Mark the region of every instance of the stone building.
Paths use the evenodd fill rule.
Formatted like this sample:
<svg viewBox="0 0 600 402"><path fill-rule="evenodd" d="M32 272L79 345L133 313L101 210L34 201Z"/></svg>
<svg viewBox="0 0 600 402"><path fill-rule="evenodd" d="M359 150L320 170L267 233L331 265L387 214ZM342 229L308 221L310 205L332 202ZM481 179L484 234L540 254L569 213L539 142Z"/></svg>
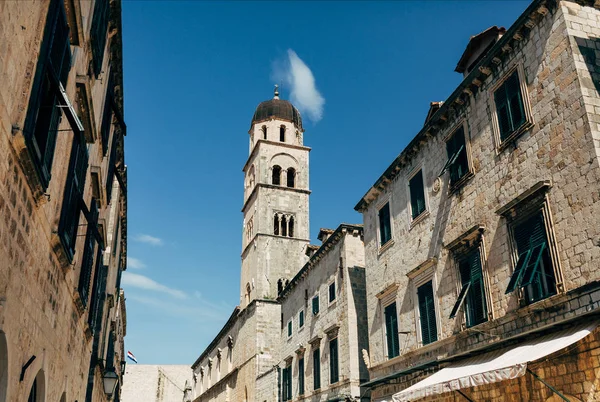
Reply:
<svg viewBox="0 0 600 402"><path fill-rule="evenodd" d="M212 401L279 401L284 397L282 388L282 347L289 357L289 339L282 344L282 300L278 298L285 289L285 295L297 292L293 286L323 256L323 261L311 276L311 293L327 286L339 268L339 302L331 304L329 311L324 307L319 319L307 318L307 335L323 333L321 326L331 322L336 316L340 324L340 362L351 362L351 367L341 367L338 386L330 386L323 373L321 392L306 393L315 396L314 400L343 391L349 395L359 395L359 383L367 374L359 359L360 349L368 347L365 339L356 340L357 310L364 307L364 277L361 228L351 225L342 225L334 235L305 266L317 247L309 245L309 185L308 156L310 149L303 144L304 131L300 114L290 102L280 99L276 88L274 98L259 104L254 114L249 132L250 139L249 156L244 168L244 201L242 211L244 215L241 260L240 305L235 308L225 325L192 366L194 373L193 397L197 402ZM287 311L295 311L304 306L304 300L298 305L295 297L285 297ZM341 267L339 257L345 258ZM328 358L328 352L323 354L323 358ZM318 280L328 280L320 284Z"/></svg>
<svg viewBox="0 0 600 402"><path fill-rule="evenodd" d="M0 167L0 401L104 401L109 399L103 388L103 378L116 378L113 400L118 400L119 384L122 380L123 340L126 330L125 301L120 286L121 273L125 268L127 246L126 171L124 161L124 144L121 9L121 0L39 0L0 2Z"/></svg>
<svg viewBox="0 0 600 402"><path fill-rule="evenodd" d="M249 156L243 169L245 176L244 182L243 227L241 263L240 304L234 311L223 328L192 366L196 380L193 393L197 401L275 401L278 396L278 374L275 368L279 362L280 321L281 307L276 298L282 282L293 277L307 259L304 251L309 243L308 200L309 195L308 156L310 149L302 144L304 131L299 111L289 102L280 99L276 89L274 98L261 103L255 111L249 132L250 139Z"/></svg>
<svg viewBox="0 0 600 402"><path fill-rule="evenodd" d="M362 240L362 226L342 224L334 231L321 228L319 238L323 242L321 246L307 248L310 259L290 281L281 292L279 297L282 312L280 380L283 401L340 401L351 400L359 401L364 394L359 384L368 380L368 374L361 350L368 350L364 256L364 248Z"/></svg>
<svg viewBox="0 0 600 402"><path fill-rule="evenodd" d="M596 328L600 309L600 101L600 6L594 1L534 0L509 29L493 27L471 39L456 69L465 78L445 102L433 104L422 129L361 199L355 209L363 213L370 351L370 381L364 385L371 388L373 401L463 401L591 401L600 399L600 330Z"/></svg>
<svg viewBox="0 0 600 402"><path fill-rule="evenodd" d="M183 398L191 393L192 375L192 371L189 365L152 365L130 364L126 366L125 375L126 380L122 389L121 398L121 402L191 402L191 398Z"/></svg>

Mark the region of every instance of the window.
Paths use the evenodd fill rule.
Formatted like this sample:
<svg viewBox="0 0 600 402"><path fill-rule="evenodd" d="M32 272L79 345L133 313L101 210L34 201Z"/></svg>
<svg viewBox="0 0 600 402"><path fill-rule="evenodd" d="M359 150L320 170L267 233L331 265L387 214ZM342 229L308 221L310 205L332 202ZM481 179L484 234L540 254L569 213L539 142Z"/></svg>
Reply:
<svg viewBox="0 0 600 402"><path fill-rule="evenodd" d="M279 220L279 216L276 214L274 217L274 235L279 235L279 226L280 228Z"/></svg>
<svg viewBox="0 0 600 402"><path fill-rule="evenodd" d="M112 196L112 191L115 178L116 163L117 145L117 132L113 132L113 137L111 143L111 150L109 159L108 164L107 179L106 186L107 204L109 204L111 200Z"/></svg>
<svg viewBox="0 0 600 402"><path fill-rule="evenodd" d="M397 312L396 303L394 302L384 308L385 323L387 346L387 353L389 360L399 355L399 336L398 327Z"/></svg>
<svg viewBox="0 0 600 402"><path fill-rule="evenodd" d="M336 338L331 340L329 344L330 354L330 384L333 384L339 381L339 373L338 350L338 339Z"/></svg>
<svg viewBox="0 0 600 402"><path fill-rule="evenodd" d="M294 218L292 217L290 217L288 225L288 236L290 237L294 237Z"/></svg>
<svg viewBox="0 0 600 402"><path fill-rule="evenodd" d="M304 363L304 359L303 357L299 359L298 364L298 379L299 395L303 395L305 391L305 382Z"/></svg>
<svg viewBox="0 0 600 402"><path fill-rule="evenodd" d="M291 366L290 366L283 368L282 378L283 376L283 385L282 389L283 397L283 401L288 401L292 400L292 373Z"/></svg>
<svg viewBox="0 0 600 402"><path fill-rule="evenodd" d="M304 325L304 310L301 310L299 314L299 328L302 328Z"/></svg>
<svg viewBox="0 0 600 402"><path fill-rule="evenodd" d="M263 139L266 140L267 140L267 128L266 126L262 126L263 135Z"/></svg>
<svg viewBox="0 0 600 402"><path fill-rule="evenodd" d="M95 247L96 239L93 233L93 226L97 224L98 214L99 214L95 198L91 201L90 211L90 219L87 223L87 227L85 239L85 243L78 286L78 290L83 307L87 306L88 302L89 289L91 280Z"/></svg>
<svg viewBox="0 0 600 402"><path fill-rule="evenodd" d="M113 88L114 90L113 75L110 73L106 89L101 125L100 130L102 146L103 155L106 155L108 151L109 141L112 127L113 117Z"/></svg>
<svg viewBox="0 0 600 402"><path fill-rule="evenodd" d="M292 335L292 321L291 319L288 323L287 328L287 333L288 337L291 337Z"/></svg>
<svg viewBox="0 0 600 402"><path fill-rule="evenodd" d="M294 168L288 168L287 173L287 187L294 188L295 186L295 178L296 172Z"/></svg>
<svg viewBox="0 0 600 402"><path fill-rule="evenodd" d="M456 130L448 140L446 144L448 159L440 175L444 173L447 169L450 173L450 184L451 186L455 184L469 172L469 167L464 127L462 126Z"/></svg>
<svg viewBox="0 0 600 402"><path fill-rule="evenodd" d="M55 147L57 132L61 117L61 108L59 104L64 102L64 92L71 66L71 55L69 39L69 29L64 8L64 2L59 0L52 0L50 4L41 47L36 69L25 122L23 131L28 149L39 177L43 189L47 188L51 175L51 170Z"/></svg>
<svg viewBox="0 0 600 402"><path fill-rule="evenodd" d="M437 341L437 329L434 296L432 281L428 281L417 289L419 308L419 312L422 344L425 345Z"/></svg>
<svg viewBox="0 0 600 402"><path fill-rule="evenodd" d="M548 297L556 294L556 280L551 260L548 244L548 240L542 211L536 212L536 214L513 226L513 234L518 256L516 265L506 291L507 294L512 292L518 288L524 289L524 298L527 303L531 303Z"/></svg>
<svg viewBox="0 0 600 402"><path fill-rule="evenodd" d="M466 320L466 326L471 327L480 323L487 321L487 311L485 295L485 290L482 272L482 267L479 247L475 248L458 260L458 265L461 281L461 290L457 300L451 312L450 318L454 318L461 305L464 304Z"/></svg>
<svg viewBox="0 0 600 402"><path fill-rule="evenodd" d="M409 181L410 194L412 217L413 220L422 214L426 210L424 189L423 178L422 170L419 170Z"/></svg>
<svg viewBox="0 0 600 402"><path fill-rule="evenodd" d="M379 223L380 245L382 246L388 242L391 238L391 229L390 212L389 201L380 209L378 213L379 219Z"/></svg>
<svg viewBox="0 0 600 402"><path fill-rule="evenodd" d="M28 402L37 402L37 378L36 376L32 385L28 399Z"/></svg>
<svg viewBox="0 0 600 402"><path fill-rule="evenodd" d="M494 99L496 110L500 140L503 141L522 127L527 119L519 77L518 70L515 70L494 93Z"/></svg>
<svg viewBox="0 0 600 402"><path fill-rule="evenodd" d="M319 312L319 296L317 295L318 296L314 296L312 300L312 311L313 315L317 315Z"/></svg>
<svg viewBox="0 0 600 402"><path fill-rule="evenodd" d="M280 128L280 142L285 142L285 133L286 129L285 126L282 125Z"/></svg>
<svg viewBox="0 0 600 402"><path fill-rule="evenodd" d="M64 193L58 230L58 234L70 260L73 258L75 251L75 245L79 223L80 214L85 182L88 164L88 155L84 140L83 134L74 136L71 152L67 177Z"/></svg>
<svg viewBox="0 0 600 402"><path fill-rule="evenodd" d="M316 390L320 389L321 385L321 380L320 357L320 349L316 348L313 352L313 389Z"/></svg>
<svg viewBox="0 0 600 402"><path fill-rule="evenodd" d="M329 299L329 303L332 303L336 298L336 292L335 281L330 284L329 285L328 289Z"/></svg>
<svg viewBox="0 0 600 402"><path fill-rule="evenodd" d="M104 52L106 43L109 17L109 0L96 0L94 10L92 25L90 31L91 48L92 52L93 66L96 77L100 74L103 62Z"/></svg>
<svg viewBox="0 0 600 402"><path fill-rule="evenodd" d="M272 184L275 185L280 185L281 177L281 167L277 165L275 165L272 170Z"/></svg>
<svg viewBox="0 0 600 402"><path fill-rule="evenodd" d="M287 219L285 215L281 217L281 235L285 237L286 235L287 237Z"/></svg>

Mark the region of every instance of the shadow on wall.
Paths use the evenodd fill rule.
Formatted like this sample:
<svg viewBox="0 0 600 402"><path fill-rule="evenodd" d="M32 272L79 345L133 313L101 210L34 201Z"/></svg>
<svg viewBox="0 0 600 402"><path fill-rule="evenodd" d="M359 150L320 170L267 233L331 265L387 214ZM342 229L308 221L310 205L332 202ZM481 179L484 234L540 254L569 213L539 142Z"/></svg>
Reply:
<svg viewBox="0 0 600 402"><path fill-rule="evenodd" d="M583 57L591 77L591 79L586 77L581 77L581 84L587 89L595 88L598 93L600 93L600 57L596 57L596 53L600 51L600 38L593 38L587 39L578 37L574 37L575 41Z"/></svg>

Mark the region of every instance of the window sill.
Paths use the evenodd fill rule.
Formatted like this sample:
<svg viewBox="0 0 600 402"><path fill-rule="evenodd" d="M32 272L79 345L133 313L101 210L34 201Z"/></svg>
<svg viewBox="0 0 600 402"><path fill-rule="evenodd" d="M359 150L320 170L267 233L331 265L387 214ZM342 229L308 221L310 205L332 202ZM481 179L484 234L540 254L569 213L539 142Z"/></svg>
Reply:
<svg viewBox="0 0 600 402"><path fill-rule="evenodd" d="M379 247L378 251L378 255L380 255L384 253L385 251L393 246L395 242L393 238L387 242Z"/></svg>
<svg viewBox="0 0 600 402"><path fill-rule="evenodd" d="M329 301L328 308L330 308L334 307L337 303L337 298L332 301L330 303Z"/></svg>
<svg viewBox="0 0 600 402"><path fill-rule="evenodd" d="M516 140L527 131L531 129L534 125L534 123L528 120L512 133L502 140L499 135L500 144L497 148L497 153L500 154L506 149L515 144Z"/></svg>
<svg viewBox="0 0 600 402"><path fill-rule="evenodd" d="M429 210L426 210L423 212L418 216L412 220L410 225L409 230L410 230L421 222L425 220L430 214Z"/></svg>
<svg viewBox="0 0 600 402"><path fill-rule="evenodd" d="M455 193L469 182L474 176L474 172L471 170L464 175L458 181L451 185L450 186L449 191L449 195L453 195Z"/></svg>

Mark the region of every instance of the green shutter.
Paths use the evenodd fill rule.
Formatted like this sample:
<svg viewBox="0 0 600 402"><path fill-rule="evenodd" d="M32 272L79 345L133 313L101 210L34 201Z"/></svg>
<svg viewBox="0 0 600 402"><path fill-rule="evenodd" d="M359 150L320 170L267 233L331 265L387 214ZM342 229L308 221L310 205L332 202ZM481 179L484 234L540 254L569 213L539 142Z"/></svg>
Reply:
<svg viewBox="0 0 600 402"><path fill-rule="evenodd" d="M420 215L425 209L425 201L424 194L423 177L422 170L421 170L412 177L409 183L411 200L412 218L414 219Z"/></svg>
<svg viewBox="0 0 600 402"><path fill-rule="evenodd" d="M289 338L292 334L292 321L289 321L288 324L288 336Z"/></svg>
<svg viewBox="0 0 600 402"><path fill-rule="evenodd" d="M312 311L313 315L317 315L319 312L319 298L318 296L314 296L312 300Z"/></svg>
<svg viewBox="0 0 600 402"><path fill-rule="evenodd" d="M399 355L399 336L398 332L397 311L396 303L395 302L385 307L384 311L386 326L386 333L388 353L388 358L390 359L395 357Z"/></svg>
<svg viewBox="0 0 600 402"><path fill-rule="evenodd" d="M391 238L391 229L390 214L389 203L386 203L379 211L379 220L380 240L380 244L383 245L388 242Z"/></svg>
<svg viewBox="0 0 600 402"><path fill-rule="evenodd" d="M321 385L320 384L320 352L319 348L318 348L313 351L313 370L314 390L315 390L319 389Z"/></svg>
<svg viewBox="0 0 600 402"><path fill-rule="evenodd" d="M449 317L451 319L455 317L458 311L458 310L464 301L466 297L468 291L471 285L470 281L466 283L463 283L462 287L456 302L453 308Z"/></svg>
<svg viewBox="0 0 600 402"><path fill-rule="evenodd" d="M483 279L481 259L479 249L475 249L470 254L467 261L470 270L471 288L468 292L467 304L469 313L467 321L467 326L469 327L478 324L487 320L487 304L485 298L485 291Z"/></svg>
<svg viewBox="0 0 600 402"><path fill-rule="evenodd" d="M338 350L338 339L336 338L330 341L330 384L333 384L339 381L339 373Z"/></svg>
<svg viewBox="0 0 600 402"><path fill-rule="evenodd" d="M424 345L437 341L437 326L435 317L434 294L431 280L418 288L418 295L422 341Z"/></svg>
<svg viewBox="0 0 600 402"><path fill-rule="evenodd" d="M304 382L305 378L304 367L304 358L300 358L298 364L298 373L299 379L298 377L299 395L303 395L305 391L305 386Z"/></svg>
<svg viewBox="0 0 600 402"><path fill-rule="evenodd" d="M526 121L526 117L524 108L523 97L521 90L518 72L515 70L511 75L494 94L498 119L501 140L505 139L522 125Z"/></svg>

